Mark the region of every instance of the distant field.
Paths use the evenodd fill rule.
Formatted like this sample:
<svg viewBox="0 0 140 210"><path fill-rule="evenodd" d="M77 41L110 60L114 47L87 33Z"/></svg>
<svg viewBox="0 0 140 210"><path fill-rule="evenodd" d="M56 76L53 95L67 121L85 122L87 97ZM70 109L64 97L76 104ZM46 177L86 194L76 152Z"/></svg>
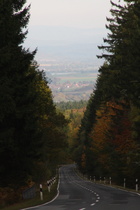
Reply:
<svg viewBox="0 0 140 210"><path fill-rule="evenodd" d="M63 74L59 75L55 75L54 77L59 79L59 82L62 83L69 81L72 82L78 82L82 81L81 82L87 81L91 82L89 81L95 81L97 77L97 74L96 73L90 74L83 73L81 74L71 74L65 75L67 74L61 75Z"/></svg>
<svg viewBox="0 0 140 210"><path fill-rule="evenodd" d="M96 82L98 72L97 74L97 72L81 71L82 72L75 71L71 72L66 71L62 71L56 72L56 71L52 73L52 80L51 87L55 103L56 102L67 101L71 101L88 100L90 96L93 91L94 86Z"/></svg>
<svg viewBox="0 0 140 210"><path fill-rule="evenodd" d="M79 78L71 77L64 77L62 78L61 76L60 81L61 82L63 83L67 81L74 82L78 82L83 81L81 82L86 81L93 81L97 78L87 77L77 77Z"/></svg>

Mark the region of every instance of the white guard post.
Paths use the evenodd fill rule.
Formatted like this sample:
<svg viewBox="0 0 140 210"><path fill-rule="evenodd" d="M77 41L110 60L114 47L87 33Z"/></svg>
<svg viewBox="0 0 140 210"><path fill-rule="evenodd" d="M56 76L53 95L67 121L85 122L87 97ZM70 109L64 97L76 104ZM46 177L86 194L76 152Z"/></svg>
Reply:
<svg viewBox="0 0 140 210"><path fill-rule="evenodd" d="M43 200L43 195L42 184L40 184L40 199Z"/></svg>
<svg viewBox="0 0 140 210"><path fill-rule="evenodd" d="M138 191L138 179L136 179L136 191Z"/></svg>
<svg viewBox="0 0 140 210"><path fill-rule="evenodd" d="M48 191L49 193L50 191L51 185L50 181L51 180L47 181Z"/></svg>

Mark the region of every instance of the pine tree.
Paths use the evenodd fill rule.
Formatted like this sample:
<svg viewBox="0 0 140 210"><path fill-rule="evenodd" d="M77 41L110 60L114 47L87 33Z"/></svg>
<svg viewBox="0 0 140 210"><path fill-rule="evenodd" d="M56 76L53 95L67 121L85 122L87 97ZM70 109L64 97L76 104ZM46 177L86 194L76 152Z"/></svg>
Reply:
<svg viewBox="0 0 140 210"><path fill-rule="evenodd" d="M30 67L34 57L35 52L29 52L29 50L25 50L22 46L27 33L26 29L29 19L29 7L23 7L26 2L25 0L7 0L3 1L0 1L0 45L0 156L1 168L0 170L2 185L6 186L9 184L23 180L24 181L27 177L27 170L29 166L28 162L26 154L26 150L28 147L31 148L33 137L31 139L31 133L35 130L35 126L34 117L30 118L33 113L32 105L35 96L32 91L34 80L36 76L35 70L32 72ZM30 129L27 129L28 125L30 125Z"/></svg>
<svg viewBox="0 0 140 210"><path fill-rule="evenodd" d="M128 100L132 100L135 104L139 106L139 94L140 82L138 78L140 78L139 64L140 60L140 45L139 41L140 33L140 1L126 1L127 3L123 6L111 2L112 6L111 13L113 18L107 18L109 23L106 27L109 31L108 36L104 40L105 45L100 46L99 48L104 50L107 52L102 54L99 58L104 58L108 62L110 71L110 75L112 78L112 84L113 82L117 85L114 85L114 95L117 93L118 97L122 97Z"/></svg>
<svg viewBox="0 0 140 210"><path fill-rule="evenodd" d="M140 98L139 94L140 90L140 70L139 68L140 58L140 5L140 0L126 0L124 5L117 4L112 1L111 2L112 7L111 12L112 16L111 18L107 18L108 24L106 27L109 31L106 38L104 38L104 44L98 48L103 50L103 52L98 58L103 58L105 61L104 65L99 69L99 76L97 80L96 87L94 94L92 98L90 98L90 106L88 106L83 118L79 133L79 141L78 143L82 145L82 149L76 151L78 156L80 151L82 157L84 147L84 160L86 160L87 154L84 146L87 146L86 150L89 152L89 148L91 147L91 143L90 134L92 129L94 134L94 126L96 125L97 115L98 110L100 110L102 106L106 107L109 101L114 103L123 107L124 113L127 113L128 116L135 113L136 115L131 120L133 132L137 141L139 138L138 126L139 124L139 112ZM139 159L139 154L140 153L136 152L137 156L137 160L134 164L134 175L138 167ZM88 162L84 161L85 165L84 166L86 170L90 170L92 166ZM95 164L96 169L96 160L94 160L95 154L91 153L90 157ZM81 159L78 159L78 165L82 164ZM114 139L113 132L109 139ZM118 121L114 122L114 126L117 125ZM134 141L135 146L135 140L132 136L132 142ZM139 151L139 145L137 145L137 151ZM117 115L118 119L122 119ZM94 143L94 136L92 140ZM137 113L134 111L137 110ZM123 132L120 134L123 135Z"/></svg>
<svg viewBox="0 0 140 210"><path fill-rule="evenodd" d="M139 66L140 60L140 0L125 0L125 5L123 6L111 2L112 6L111 13L113 17L107 19L109 23L106 27L110 30L106 39L104 39L104 45L98 48L105 50L107 52L102 54L99 58L104 58L108 63L108 73L110 81L108 85L111 89L110 94L111 92L113 98L117 101L123 100L127 101L130 105L130 110L133 112L134 107L138 107L135 109L139 109L140 103L140 70ZM134 121L133 129L137 130L137 135L139 132ZM101 68L100 73L105 74L104 68ZM136 115L139 116L139 111Z"/></svg>
<svg viewBox="0 0 140 210"><path fill-rule="evenodd" d="M63 154L62 150L64 150L66 146L66 135L63 128L66 126L67 122L62 114L57 113L53 100L52 94L45 76L44 72L40 71L37 64L34 60L34 58L36 51L31 52L25 49L22 45L27 34L27 26L30 16L29 12L30 6L25 7L26 0L6 0L4 1L0 1L0 78L0 166L0 186L9 186L14 188L25 185L29 180L36 181L41 180L34 174L39 174L36 167L46 170L39 173L42 174L42 178L47 176L46 175L47 168L50 162L53 163L53 167L49 167L49 174L55 172L54 168L62 159Z"/></svg>

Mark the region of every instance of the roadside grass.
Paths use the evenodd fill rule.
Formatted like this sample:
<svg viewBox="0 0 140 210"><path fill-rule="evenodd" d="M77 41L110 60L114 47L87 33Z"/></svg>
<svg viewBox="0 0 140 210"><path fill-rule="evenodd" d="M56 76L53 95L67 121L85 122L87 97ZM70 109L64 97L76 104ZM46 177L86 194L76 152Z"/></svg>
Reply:
<svg viewBox="0 0 140 210"><path fill-rule="evenodd" d="M22 201L19 203L14 204L9 206L4 207L0 207L0 209L5 210L19 210L23 209L22 210L26 208L35 206L39 205L44 204L52 200L57 194L58 180L52 185L50 193L47 188L47 185L43 185L43 201L41 201L40 197L40 193L39 188L37 189L36 196L35 198Z"/></svg>
<svg viewBox="0 0 140 210"><path fill-rule="evenodd" d="M58 178L55 183L52 185L50 193L48 190L46 185L43 185L43 201L41 201L40 196L39 188L37 189L36 196L35 198L22 201L19 203L18 203L4 207L0 207L1 210L23 210L30 207L34 207L39 205L44 204L54 199L58 192ZM76 169L75 170L76 172L79 177L81 177L81 178L92 182L96 184L106 185L107 186L116 188L127 191L135 193L140 194L140 191L136 192L136 190L127 188L125 188L122 186L115 185L114 183L111 184L102 182L97 180L94 182L94 180L90 180L82 174Z"/></svg>
<svg viewBox="0 0 140 210"><path fill-rule="evenodd" d="M79 177L80 177L85 180L87 180L95 184L103 185L106 186L115 188L126 191L135 193L140 195L140 191L136 191L136 189L132 189L122 186L116 185L115 183L111 183L110 185L109 181L104 182L102 179L102 181L98 180L94 181L92 178L92 180L87 178L86 176L83 176L83 174L81 174L76 168L75 171Z"/></svg>

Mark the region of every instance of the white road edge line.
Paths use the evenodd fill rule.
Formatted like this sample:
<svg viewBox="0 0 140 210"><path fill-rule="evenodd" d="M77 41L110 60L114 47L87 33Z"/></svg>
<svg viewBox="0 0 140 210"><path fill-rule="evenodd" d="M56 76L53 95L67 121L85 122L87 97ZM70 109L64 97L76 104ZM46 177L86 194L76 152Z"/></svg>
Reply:
<svg viewBox="0 0 140 210"><path fill-rule="evenodd" d="M50 201L40 205L26 208L22 209L19 210L27 210L37 208L43 206L44 206L53 202L59 195L59 191L60 179L60 172L59 175L59 179L57 189L57 195Z"/></svg>

